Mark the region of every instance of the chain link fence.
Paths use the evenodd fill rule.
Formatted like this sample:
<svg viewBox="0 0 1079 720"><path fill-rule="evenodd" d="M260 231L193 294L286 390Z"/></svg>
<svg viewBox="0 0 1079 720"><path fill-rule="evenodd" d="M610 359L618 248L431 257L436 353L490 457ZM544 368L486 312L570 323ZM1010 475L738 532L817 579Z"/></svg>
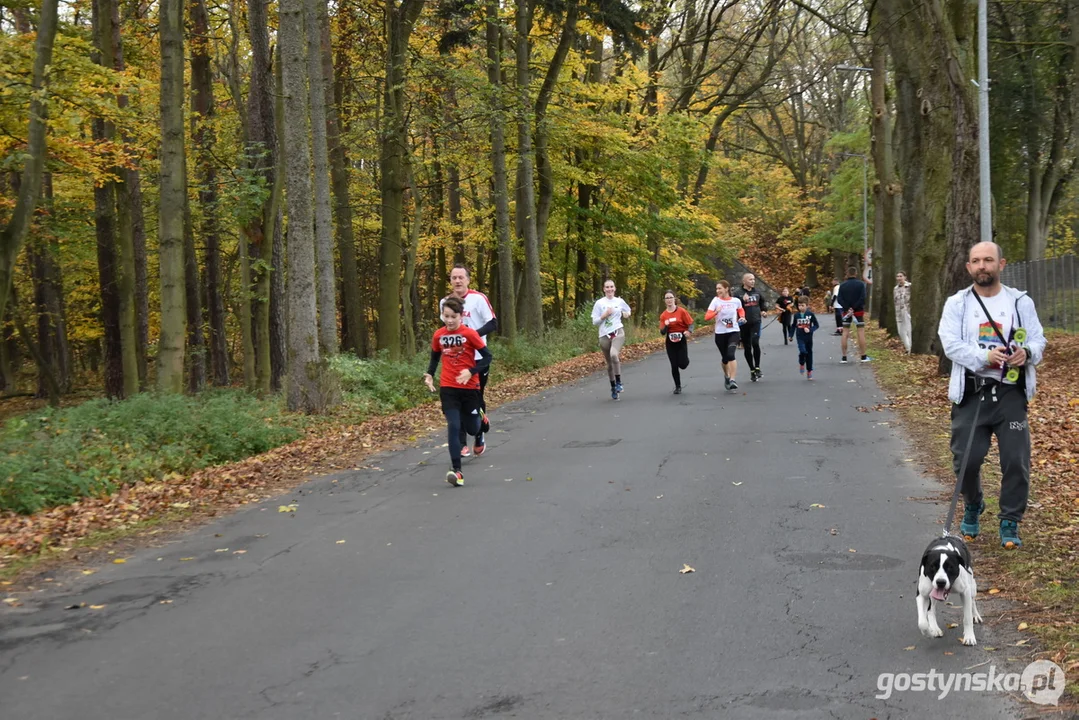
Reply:
<svg viewBox="0 0 1079 720"><path fill-rule="evenodd" d="M1007 263L1001 273L1001 283L1026 291L1033 299L1043 326L1073 332L1079 332L1079 259L1074 255L1070 254L1055 258L1026 262Z"/></svg>

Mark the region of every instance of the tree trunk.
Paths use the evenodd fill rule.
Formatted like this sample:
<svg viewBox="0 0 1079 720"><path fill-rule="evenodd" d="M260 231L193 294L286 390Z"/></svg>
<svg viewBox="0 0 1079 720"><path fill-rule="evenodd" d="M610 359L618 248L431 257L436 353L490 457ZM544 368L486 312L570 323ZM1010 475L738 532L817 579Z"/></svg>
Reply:
<svg viewBox="0 0 1079 720"><path fill-rule="evenodd" d="M891 99L888 92L886 36L880 25L880 11L870 8L870 30L872 45L871 55L872 153L877 184L875 190L875 236L880 238L880 246L874 253L875 283L879 291L876 313L879 325L894 336L898 333L891 288L898 266L901 240L899 221L901 189L896 178L893 148L893 123L891 115Z"/></svg>
<svg viewBox="0 0 1079 720"><path fill-rule="evenodd" d="M336 67L332 64L329 27L328 23L323 29L322 54L326 76L333 72L334 82L326 84L327 133L336 225L336 238L341 267L342 321L342 348L362 357L366 354L366 319L361 302L352 212L349 200L348 162L345 148L340 138L340 107L335 100L340 100L343 93L344 84L342 67L348 60L344 51L339 55Z"/></svg>
<svg viewBox="0 0 1079 720"><path fill-rule="evenodd" d="M400 305L403 235L404 194L407 188L407 163L408 143L405 111L405 86L408 63L408 42L425 0L403 0L399 7L394 0L386 0L384 11L387 36L386 71L383 92L384 112L380 141L380 187L382 202L381 224L378 323L378 348L386 350L392 360L401 356L401 312Z"/></svg>
<svg viewBox="0 0 1079 720"><path fill-rule="evenodd" d="M52 241L29 242L28 252L34 289L34 301L37 318L38 347L44 363L39 372L37 397L49 397L54 382L58 393L68 393L71 389L71 355L66 329L66 320L61 267L59 263L59 243L54 234ZM50 175L46 174L44 180L45 207L51 206L52 192Z"/></svg>
<svg viewBox="0 0 1079 720"><path fill-rule="evenodd" d="M403 314L406 320L405 327L406 357L412 358L417 353L414 313L416 309L413 300L413 293L415 277L416 257L421 231L423 212L422 196L416 187L410 167L407 175L413 201L414 209L409 231L409 240L405 256L405 265L404 280L401 299Z"/></svg>
<svg viewBox="0 0 1079 720"><path fill-rule="evenodd" d="M272 241L269 245L264 260L272 269L267 285L270 298L268 325L269 342L267 347L269 370L269 389L277 393L282 389L288 369L288 358L287 354L289 305L286 283L287 248L285 243L283 210L279 208L276 214ZM284 171L282 166L279 170L280 183L284 185Z"/></svg>
<svg viewBox="0 0 1079 720"><path fill-rule="evenodd" d="M547 111L556 84L569 52L575 43L577 35L578 3L572 0L566 9L561 35L535 103L535 135L536 161L539 179L539 194L537 200L536 221L538 242L542 244L545 239L554 193L554 177L549 155L549 138L550 130L547 118Z"/></svg>
<svg viewBox="0 0 1079 720"><path fill-rule="evenodd" d="M309 96L305 82L310 67L307 61L308 45L305 38L304 0L282 0L279 36L282 67L282 86L284 105L284 145L285 149L288 219L287 249L288 257L287 293L288 305L288 363L287 406L292 411L316 412L322 408L318 366L319 356L313 227Z"/></svg>
<svg viewBox="0 0 1079 720"><path fill-rule="evenodd" d="M159 229L160 284L161 311L157 385L160 391L179 393L183 388L185 299L184 290L184 226L185 156L183 114L184 105L183 0L160 0L159 31L161 50L160 105L162 129Z"/></svg>
<svg viewBox="0 0 1079 720"><path fill-rule="evenodd" d="M499 333L511 342L517 337L517 327L515 313L516 306L513 277L513 248L509 225L509 195L506 163L505 136L505 122L502 98L503 89L501 65L502 61L502 51L499 12L499 6L496 0L486 0L486 46L488 77L492 98L492 106L490 115L491 135L491 152L493 171L491 194L495 213L495 231L497 242L499 301L502 309Z"/></svg>
<svg viewBox="0 0 1079 720"><path fill-rule="evenodd" d="M328 51L323 48L324 35L329 35L326 0L305 0L305 20L307 27L307 53L312 141L314 208L314 239L317 259L316 286L318 314L318 335L321 352L329 356L338 352L336 302L336 291L328 148L327 92L332 94L332 74L326 72L324 56Z"/></svg>
<svg viewBox="0 0 1079 720"><path fill-rule="evenodd" d="M919 289L911 296L912 352L930 353L937 352L936 332L944 297L964 282L966 253L978 237L978 189L975 104L972 95L974 10L961 0L949 0L941 6L927 0L892 0L879 4L895 64L897 92L897 138L899 145L899 166L903 174L902 226L912 259L911 276Z"/></svg>
<svg viewBox="0 0 1079 720"><path fill-rule="evenodd" d="M269 193L242 226L243 241L247 241L248 283L244 291L250 299L252 326L250 331L253 356L251 363L245 359L245 373L253 371L253 376L245 379L245 386L262 394L270 393L272 387L271 320L273 300L271 296L271 272L273 268L273 248L283 183L277 170L278 157L275 100L281 94L275 91L273 75L274 68L270 51L267 11L266 4L257 0L248 0L248 23L252 65L247 103L247 138L245 152L247 165L263 182Z"/></svg>
<svg viewBox="0 0 1079 720"><path fill-rule="evenodd" d="M521 301L521 320L526 332L534 336L543 335L543 309L535 192L534 151L532 141L532 122L533 116L530 89L531 76L530 67L530 42L529 35L532 23L532 0L516 0L515 25L516 34L515 42L517 105L518 167L518 204L517 217L520 224L518 231L523 239L525 255L524 264L524 275Z"/></svg>
<svg viewBox="0 0 1079 720"><path fill-rule="evenodd" d="M188 391L193 394L200 392L206 385L206 349L202 325L201 288L199 267L194 238L194 231L186 182L185 183L184 202L184 281L186 306L185 311L187 335L186 342L187 351L186 356L188 384Z"/></svg>
<svg viewBox="0 0 1079 720"><path fill-rule="evenodd" d="M196 173L201 214L201 236L205 244L205 292L209 323L209 350L214 386L225 386L229 385L229 374L224 305L222 290L220 244L217 215L217 182L213 154L216 140L213 125L216 109L214 104L208 17L205 0L190 0L191 44L192 135L196 156Z"/></svg>

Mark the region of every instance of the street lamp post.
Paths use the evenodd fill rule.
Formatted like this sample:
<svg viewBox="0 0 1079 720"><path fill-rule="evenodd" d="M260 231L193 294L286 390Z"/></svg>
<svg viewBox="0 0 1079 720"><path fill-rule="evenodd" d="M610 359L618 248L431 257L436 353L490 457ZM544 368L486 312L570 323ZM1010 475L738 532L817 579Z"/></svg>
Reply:
<svg viewBox="0 0 1079 720"><path fill-rule="evenodd" d="M863 204L863 260L866 270L866 280L870 283L872 282L871 267L871 260L868 254L868 215L867 211L868 175L868 156L860 153L841 153L842 156L853 157L861 157L863 165L863 190L862 194Z"/></svg>

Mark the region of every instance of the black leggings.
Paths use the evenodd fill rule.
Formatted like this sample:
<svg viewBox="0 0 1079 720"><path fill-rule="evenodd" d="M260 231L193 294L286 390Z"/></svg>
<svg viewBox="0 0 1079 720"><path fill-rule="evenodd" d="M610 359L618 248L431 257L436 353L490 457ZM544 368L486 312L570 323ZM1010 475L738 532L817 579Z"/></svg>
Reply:
<svg viewBox="0 0 1079 720"><path fill-rule="evenodd" d="M479 407L482 414L486 412L484 392L489 379L489 368L479 373L480 381L480 387L479 392L480 396L479 403ZM484 443L482 432L473 433L467 432L463 424L460 431L460 443L463 448L467 443L467 434L473 434L476 439L476 445L483 445Z"/></svg>
<svg viewBox="0 0 1079 720"><path fill-rule="evenodd" d="M784 312L780 316L780 321L783 333L784 344L789 343L793 317L792 313Z"/></svg>
<svg viewBox="0 0 1079 720"><path fill-rule="evenodd" d="M680 370L686 369L690 363L688 355L688 345L687 341L684 337L680 342L671 342L668 338L665 343L666 350L671 366L671 372L676 387L681 387L680 376Z"/></svg>
<svg viewBox="0 0 1079 720"><path fill-rule="evenodd" d="M759 368L761 353L759 342L760 321L752 323L747 321L740 329L745 359L751 369Z"/></svg>
<svg viewBox="0 0 1079 720"><path fill-rule="evenodd" d="M739 336L737 332L721 333L715 335L715 341L717 348L721 354L721 362L725 364L736 361L737 341Z"/></svg>
<svg viewBox="0 0 1079 720"><path fill-rule="evenodd" d="M479 432L481 421L480 409L482 400L481 392L476 389L466 389L450 387L441 387L440 394L442 409L447 421L448 446L453 469L459 471L461 467L461 450L463 443L461 438L465 433L475 435Z"/></svg>

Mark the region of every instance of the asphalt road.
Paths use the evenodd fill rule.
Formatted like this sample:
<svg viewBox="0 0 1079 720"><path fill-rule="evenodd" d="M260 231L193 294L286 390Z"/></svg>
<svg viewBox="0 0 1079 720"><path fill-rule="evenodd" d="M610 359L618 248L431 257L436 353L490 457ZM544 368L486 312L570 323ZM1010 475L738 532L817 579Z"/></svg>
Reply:
<svg viewBox="0 0 1079 720"><path fill-rule="evenodd" d="M493 412L488 454L465 464L466 486L452 489L442 480L448 463L441 433L410 449L376 457L371 468L322 479L86 576L64 576L65 588L27 599L23 607L0 609L0 716L19 720L322 719L422 720L480 718L1013 718L1034 710L1002 694L901 692L877 699L879 673L986 671L1007 654L991 628L978 627L979 647L961 647L956 628L934 642L918 634L913 596L920 552L938 530L943 507L925 500L941 488L918 474L888 412L856 410L877 404L880 395L868 366L838 364L838 338L818 333L816 381L799 376L793 348L784 348L776 324L766 329L763 381L726 395L711 337L693 344L684 395L674 397L664 354L624 367L625 395L612 403L605 377L596 375ZM961 620L956 607L942 614L942 624ZM296 513L281 513L278 506L295 502Z"/></svg>

